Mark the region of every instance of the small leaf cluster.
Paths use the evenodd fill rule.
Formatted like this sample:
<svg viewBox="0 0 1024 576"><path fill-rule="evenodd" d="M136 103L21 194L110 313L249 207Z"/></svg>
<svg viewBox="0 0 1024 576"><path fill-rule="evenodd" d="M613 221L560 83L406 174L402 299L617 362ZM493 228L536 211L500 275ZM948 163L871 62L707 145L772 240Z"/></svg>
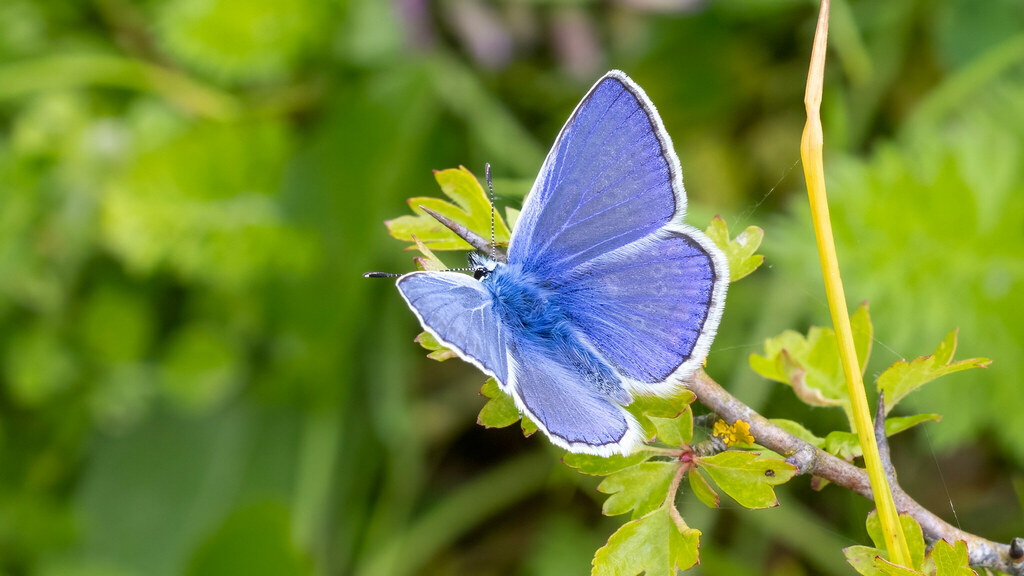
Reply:
<svg viewBox="0 0 1024 576"><path fill-rule="evenodd" d="M830 328L812 327L806 335L790 330L765 341L764 354L752 354L749 359L751 367L761 376L790 386L800 400L811 406L843 408L850 423L850 431L838 430L830 432L822 439L796 422L781 420L772 421L795 435L843 459L851 460L863 454L852 421L852 408L846 392L845 378L839 358L838 345L834 331ZM889 414L898 403L914 391L944 375L970 369L987 367L991 362L984 358L973 358L956 362L952 360L957 344L957 330L952 330L943 340L932 355L920 357L910 361L900 360L881 373L876 380L876 389L885 398L885 414ZM868 307L865 303L852 314L851 321L859 364L863 372L866 368L872 348L873 330ZM907 416L887 418L885 424L886 436L892 436L925 422L941 420L939 414L916 414Z"/></svg>
<svg viewBox="0 0 1024 576"><path fill-rule="evenodd" d="M914 518L908 515L899 515L900 523L909 548L912 567L897 566L889 561L881 525L876 511L872 511L866 521L867 531L875 546L850 546L843 551L848 563L864 576L969 576L978 574L970 568L966 541L957 541L953 544L940 539L926 556L922 528Z"/></svg>
<svg viewBox="0 0 1024 576"><path fill-rule="evenodd" d="M602 508L603 513L610 516L630 514L630 520L616 531L594 557L592 575L671 575L678 569L687 569L698 562L700 531L686 525L676 506L682 479L687 476L692 492L699 500L710 507L717 508L721 502L716 487L746 508L764 508L778 505L773 486L784 483L795 475L796 469L776 455L761 451L730 450L705 456L692 444L694 431L691 404L695 398L691 392L684 390L675 397L664 399L643 399L643 424L652 428L646 446L627 456L617 455L606 458L580 454L566 454L562 462L584 474L604 476L597 490L609 495Z"/></svg>

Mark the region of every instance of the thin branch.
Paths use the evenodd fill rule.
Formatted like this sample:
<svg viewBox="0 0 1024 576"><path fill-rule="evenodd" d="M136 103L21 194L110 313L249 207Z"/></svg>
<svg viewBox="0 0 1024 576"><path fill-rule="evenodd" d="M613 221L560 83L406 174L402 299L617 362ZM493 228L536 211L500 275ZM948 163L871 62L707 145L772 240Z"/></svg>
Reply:
<svg viewBox="0 0 1024 576"><path fill-rule="evenodd" d="M731 424L741 419L750 425L750 432L759 444L787 457L787 461L795 465L800 473L823 478L873 500L867 472L816 447L776 426L733 396L701 370L696 373L686 384L700 402ZM1019 552L1016 560L1011 553L1011 545L994 542L952 526L918 503L899 487L894 472L890 480L890 487L898 512L912 516L921 526L926 539L931 542L942 539L952 543L958 540L966 541L969 551L970 564L975 567L992 569L1014 576L1024 576L1024 553ZM891 467L887 442L884 452L887 467ZM1016 539L1019 548L1024 548ZM884 433L877 436L884 439Z"/></svg>

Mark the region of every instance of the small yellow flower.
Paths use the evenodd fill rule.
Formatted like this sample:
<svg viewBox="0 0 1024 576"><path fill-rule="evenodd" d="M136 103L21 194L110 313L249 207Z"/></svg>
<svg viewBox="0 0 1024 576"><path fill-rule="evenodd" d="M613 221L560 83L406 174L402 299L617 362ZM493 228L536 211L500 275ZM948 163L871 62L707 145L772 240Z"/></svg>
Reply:
<svg viewBox="0 0 1024 576"><path fill-rule="evenodd" d="M750 427L748 423L741 420L737 420L734 425L730 425L721 419L715 422L712 430L712 434L722 439L728 447L740 444L752 444L755 440L750 433Z"/></svg>

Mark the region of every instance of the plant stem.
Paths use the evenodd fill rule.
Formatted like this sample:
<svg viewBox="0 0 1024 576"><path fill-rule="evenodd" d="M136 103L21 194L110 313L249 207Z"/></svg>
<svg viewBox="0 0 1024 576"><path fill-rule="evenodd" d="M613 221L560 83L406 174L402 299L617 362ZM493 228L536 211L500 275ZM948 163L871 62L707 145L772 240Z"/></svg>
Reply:
<svg viewBox="0 0 1024 576"><path fill-rule="evenodd" d="M787 457L787 461L797 466L799 473L819 477L857 493L868 499L873 499L872 488L866 471L817 448L780 428L733 396L701 370L696 373L686 385L696 396L698 401L731 424L740 419L750 424L750 432L757 443ZM942 539L951 542L962 540L967 543L971 566L987 568L1015 576L1024 576L1024 562L1011 558L1009 545L994 542L952 526L914 500L894 480L890 489L898 510L913 517L921 526L926 539L931 542Z"/></svg>
<svg viewBox="0 0 1024 576"><path fill-rule="evenodd" d="M879 457L873 427L862 380L861 368L857 357L832 233L824 181L823 160L823 133L820 118L828 24L829 1L822 0L805 97L805 103L808 117L801 144L801 152L828 302L839 346L840 357L846 377L848 392L852 406L855 428L861 445L890 559L902 566L913 568L908 547L900 525L894 502Z"/></svg>

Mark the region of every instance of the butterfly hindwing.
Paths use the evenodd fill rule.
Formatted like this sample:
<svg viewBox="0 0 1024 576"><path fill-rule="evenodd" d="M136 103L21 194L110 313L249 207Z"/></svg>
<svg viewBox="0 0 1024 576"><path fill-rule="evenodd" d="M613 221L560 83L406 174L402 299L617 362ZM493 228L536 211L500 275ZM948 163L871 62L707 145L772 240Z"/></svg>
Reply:
<svg viewBox="0 0 1024 576"><path fill-rule="evenodd" d="M622 72L612 71L599 80L581 102L560 132L523 207L509 246L509 260L547 277L563 275L587 260L650 235L685 212L685 201L679 165L669 139L653 106L640 88Z"/></svg>
<svg viewBox="0 0 1024 576"><path fill-rule="evenodd" d="M536 347L527 342L514 342L509 352L509 388L519 406L549 437L557 445L571 451L606 456L618 453L628 454L641 438L638 424L623 408L588 384L588 375L574 369L548 349Z"/></svg>
<svg viewBox="0 0 1024 576"><path fill-rule="evenodd" d="M661 392L692 372L705 357L721 316L728 279L727 264L721 254L701 232L685 226L677 226L595 258L576 269L572 278L558 289L558 306L565 310L586 340L626 381L628 387L641 392Z"/></svg>

